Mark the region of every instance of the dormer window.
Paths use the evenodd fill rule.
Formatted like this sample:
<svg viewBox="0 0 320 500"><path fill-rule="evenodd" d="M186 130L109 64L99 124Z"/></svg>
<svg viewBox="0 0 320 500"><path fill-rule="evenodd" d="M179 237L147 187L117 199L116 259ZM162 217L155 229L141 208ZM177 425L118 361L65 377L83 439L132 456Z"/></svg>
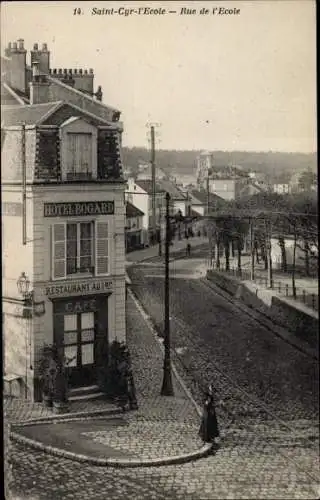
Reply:
<svg viewBox="0 0 320 500"><path fill-rule="evenodd" d="M80 117L72 117L62 124L60 128L62 181L86 181L97 178L97 128Z"/></svg>
<svg viewBox="0 0 320 500"><path fill-rule="evenodd" d="M92 143L93 141L91 133L81 133L67 132L67 138L66 136L68 153L67 162L67 170L66 174L67 180L84 180L92 178Z"/></svg>

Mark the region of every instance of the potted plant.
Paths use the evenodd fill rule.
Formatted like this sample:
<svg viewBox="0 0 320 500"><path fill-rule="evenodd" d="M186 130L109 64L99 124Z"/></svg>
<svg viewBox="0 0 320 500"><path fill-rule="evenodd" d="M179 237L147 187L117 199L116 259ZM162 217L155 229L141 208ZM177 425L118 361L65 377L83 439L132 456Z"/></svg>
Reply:
<svg viewBox="0 0 320 500"><path fill-rule="evenodd" d="M49 345L45 345L42 350L39 367L39 374L41 390L42 397L41 398L46 407L52 407L53 402L54 390L54 383L56 375L57 367L55 356L55 352L54 347Z"/></svg>
<svg viewBox="0 0 320 500"><path fill-rule="evenodd" d="M134 389L134 385L129 353L125 344L114 340L109 347L109 354L107 362L99 372L99 385L101 390L105 393L108 398L116 403L123 409L125 409L129 403L131 410L137 407L136 399Z"/></svg>

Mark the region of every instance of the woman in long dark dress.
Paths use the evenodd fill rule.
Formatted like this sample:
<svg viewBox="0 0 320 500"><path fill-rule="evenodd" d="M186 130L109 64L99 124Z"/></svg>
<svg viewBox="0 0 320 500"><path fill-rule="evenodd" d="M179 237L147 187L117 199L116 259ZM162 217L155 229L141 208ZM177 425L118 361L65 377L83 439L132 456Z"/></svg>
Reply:
<svg viewBox="0 0 320 500"><path fill-rule="evenodd" d="M219 438L219 429L216 415L214 398L212 385L210 386L207 392L206 397L204 404L203 410L203 414L199 431L200 436L204 442L214 442L215 438Z"/></svg>

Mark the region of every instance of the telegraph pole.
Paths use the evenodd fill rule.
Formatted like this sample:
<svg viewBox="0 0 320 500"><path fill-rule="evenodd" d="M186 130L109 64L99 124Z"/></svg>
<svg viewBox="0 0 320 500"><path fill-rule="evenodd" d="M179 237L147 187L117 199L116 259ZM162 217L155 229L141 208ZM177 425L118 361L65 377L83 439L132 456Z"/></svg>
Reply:
<svg viewBox="0 0 320 500"><path fill-rule="evenodd" d="M250 236L251 254L251 281L255 280L254 279L254 259L255 261L254 254L255 250L254 241L254 234L253 221L251 217L249 219L250 232Z"/></svg>
<svg viewBox="0 0 320 500"><path fill-rule="evenodd" d="M209 181L209 176L208 174L206 181L207 200L207 204L208 228L209 249L209 253L208 257L209 265L210 269L212 266L212 225L211 221L209 217L210 202L209 200L210 196Z"/></svg>
<svg viewBox="0 0 320 500"><path fill-rule="evenodd" d="M152 185L152 217L153 237L155 238L157 233L156 214L156 182L155 161L155 130L153 125L151 125L151 163Z"/></svg>
<svg viewBox="0 0 320 500"><path fill-rule="evenodd" d="M170 228L169 207L170 197L169 193L166 193L166 226L165 249L165 286L164 293L165 297L164 310L164 354L163 377L163 381L161 391L161 395L168 396L174 396L171 369L171 356L170 349L171 351L170 338L170 328L169 305L169 260L170 238Z"/></svg>
<svg viewBox="0 0 320 500"><path fill-rule="evenodd" d="M22 123L22 130L21 145L22 167L22 194L23 208L22 235L23 245L25 246L27 243L27 224L26 219L27 215L26 214L27 210L26 201L26 182L27 178L26 167L26 128L25 123Z"/></svg>

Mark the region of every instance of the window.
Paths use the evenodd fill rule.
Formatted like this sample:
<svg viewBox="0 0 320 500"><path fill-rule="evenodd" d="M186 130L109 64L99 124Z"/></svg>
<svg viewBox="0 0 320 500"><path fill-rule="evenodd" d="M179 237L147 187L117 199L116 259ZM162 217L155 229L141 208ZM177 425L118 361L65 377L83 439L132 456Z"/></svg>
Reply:
<svg viewBox="0 0 320 500"><path fill-rule="evenodd" d="M90 221L85 223L67 223L67 230L66 240L67 244L67 275L84 272L90 272L93 265L93 225Z"/></svg>
<svg viewBox="0 0 320 500"><path fill-rule="evenodd" d="M67 136L67 180L77 180L92 178L92 134L88 133L74 133L68 132L66 138Z"/></svg>
<svg viewBox="0 0 320 500"><path fill-rule="evenodd" d="M61 223L54 224L52 230L53 237L52 248L52 271L53 279L59 279L82 273L93 273L96 275L102 275L109 274L109 237L108 222L83 222Z"/></svg>

